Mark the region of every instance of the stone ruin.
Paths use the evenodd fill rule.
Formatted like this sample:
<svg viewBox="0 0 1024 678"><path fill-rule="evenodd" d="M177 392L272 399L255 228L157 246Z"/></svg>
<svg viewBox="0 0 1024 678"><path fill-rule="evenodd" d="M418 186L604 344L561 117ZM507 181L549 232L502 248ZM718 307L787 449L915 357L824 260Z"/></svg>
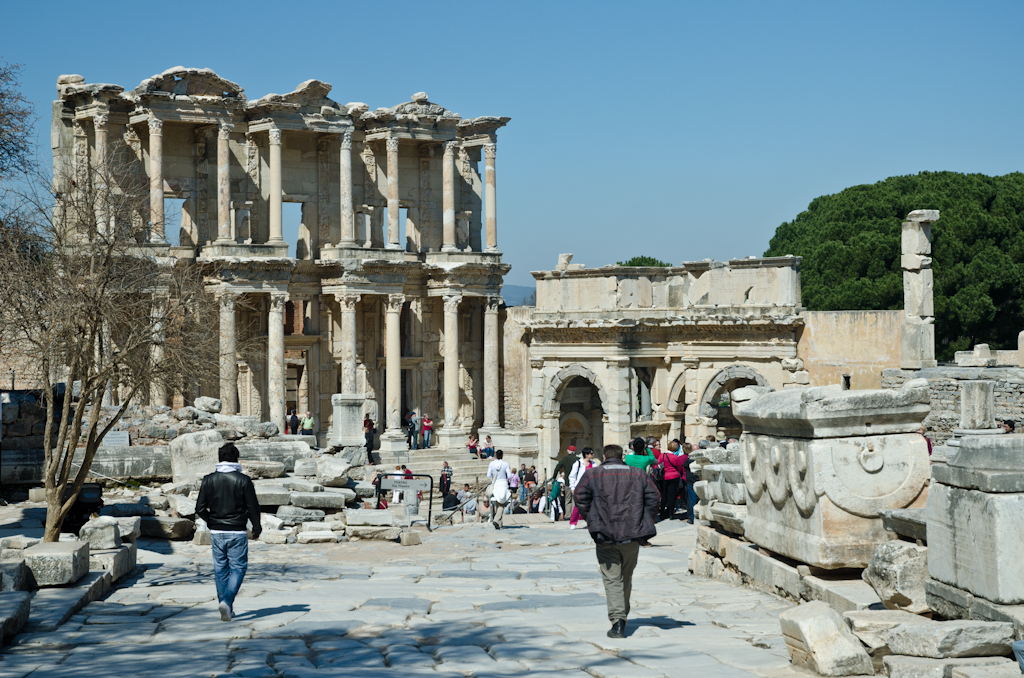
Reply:
<svg viewBox="0 0 1024 678"><path fill-rule="evenodd" d="M916 432L929 409L926 381L910 382L901 391L877 390L851 391L832 386L760 394L752 388L734 392L735 414L745 427L741 446L743 479L747 493L748 517L744 524L745 536L766 549L813 566L828 569L866 566L876 548L889 539L878 511L923 506L927 497L928 453L925 440Z"/></svg>

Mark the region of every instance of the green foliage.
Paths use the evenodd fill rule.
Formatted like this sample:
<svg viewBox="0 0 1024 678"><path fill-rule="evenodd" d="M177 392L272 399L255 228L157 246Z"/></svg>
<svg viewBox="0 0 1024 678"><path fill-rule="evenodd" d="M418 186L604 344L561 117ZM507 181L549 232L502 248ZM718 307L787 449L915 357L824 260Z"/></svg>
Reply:
<svg viewBox="0 0 1024 678"><path fill-rule="evenodd" d="M664 262L655 258L646 256L636 256L624 262L617 262L617 266L642 267L671 267L670 263Z"/></svg>
<svg viewBox="0 0 1024 678"><path fill-rule="evenodd" d="M988 343L994 349L1016 349L1018 332L1024 328L1020 289L1024 273L1024 174L1016 173L996 177L950 172L925 172L917 175L893 177L872 185L856 186L816 199L792 221L779 226L764 256L801 255L802 302L809 310L903 309L900 226L907 214L916 209L940 209L942 218L932 226L932 246L937 359L951 361L956 350L967 350L976 343Z"/></svg>

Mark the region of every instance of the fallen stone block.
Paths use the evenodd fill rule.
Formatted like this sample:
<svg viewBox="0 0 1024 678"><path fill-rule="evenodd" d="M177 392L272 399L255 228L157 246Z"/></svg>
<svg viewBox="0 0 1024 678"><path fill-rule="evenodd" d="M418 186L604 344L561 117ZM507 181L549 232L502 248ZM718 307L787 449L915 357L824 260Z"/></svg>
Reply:
<svg viewBox="0 0 1024 678"><path fill-rule="evenodd" d="M258 503L262 506L280 506L287 505L291 499L291 492L283 486L256 486L256 494Z"/></svg>
<svg viewBox="0 0 1024 678"><path fill-rule="evenodd" d="M838 614L825 603L816 600L787 610L780 615L780 622L785 641L793 663L826 676L843 676L869 674L874 672L871 660L858 639L849 629Z"/></svg>
<svg viewBox="0 0 1024 678"><path fill-rule="evenodd" d="M736 549L735 556L738 568L743 575L748 578L754 587L773 594L786 595L799 601L801 597L801 577L795 568L783 562L762 553L755 546Z"/></svg>
<svg viewBox="0 0 1024 678"><path fill-rule="evenodd" d="M197 502L194 500L184 495L171 495L168 497L171 509L181 518L193 518L196 512Z"/></svg>
<svg viewBox="0 0 1024 678"><path fill-rule="evenodd" d="M33 502L46 502L46 489L37 487L38 488L29 488L29 494L28 501Z"/></svg>
<svg viewBox="0 0 1024 678"><path fill-rule="evenodd" d="M351 486L358 498L371 498L375 496L376 492L376 488L372 483L364 481L360 481Z"/></svg>
<svg viewBox="0 0 1024 678"><path fill-rule="evenodd" d="M109 573L105 571L90 571L73 586L42 589L35 592L32 598L29 620L25 630L29 632L40 632L53 631L63 624L76 612L88 604L105 596L109 591L111 582Z"/></svg>
<svg viewBox="0 0 1024 678"><path fill-rule="evenodd" d="M745 535L745 524L748 514L748 508L744 505L732 504L717 502L706 509L709 514L708 519L712 520L717 523L726 531L732 534L741 535Z"/></svg>
<svg viewBox="0 0 1024 678"><path fill-rule="evenodd" d="M317 471L316 476L317 483L326 487L344 487L350 483L349 471L352 467L351 463L328 456L320 457L316 462L316 467Z"/></svg>
<svg viewBox="0 0 1024 678"><path fill-rule="evenodd" d="M400 538L401 545L406 546L418 545L422 544L421 536L418 533L410 531L402 531Z"/></svg>
<svg viewBox="0 0 1024 678"><path fill-rule="evenodd" d="M1016 662L1011 661L1008 663L998 664L994 666L965 666L953 667L949 678L1018 678L1021 674L1020 668Z"/></svg>
<svg viewBox="0 0 1024 678"><path fill-rule="evenodd" d="M282 520L273 514L261 513L261 526L264 531L268 530L277 530L281 528L283 524Z"/></svg>
<svg viewBox="0 0 1024 678"><path fill-rule="evenodd" d="M853 610L862 610L879 605L881 601L876 593L867 583L860 579L826 579L812 575L807 575L802 578L801 584L802 598L806 600L818 600L824 602L841 614Z"/></svg>
<svg viewBox="0 0 1024 678"><path fill-rule="evenodd" d="M0 639L5 639L8 643L19 633L24 629L29 619L31 603L31 594L26 591L6 591L0 593Z"/></svg>
<svg viewBox="0 0 1024 678"><path fill-rule="evenodd" d="M693 549L689 559L689 569L695 575L710 578L717 578L724 572L725 568L721 560L714 555L701 549Z"/></svg>
<svg viewBox="0 0 1024 678"><path fill-rule="evenodd" d="M315 476L317 475L317 459L295 459L293 475L306 477Z"/></svg>
<svg viewBox="0 0 1024 678"><path fill-rule="evenodd" d="M89 542L76 541L72 542L61 542L41 543L24 550L25 563L32 576L33 585L40 587L51 586L61 586L74 583L87 574L89 563Z"/></svg>
<svg viewBox="0 0 1024 678"><path fill-rule="evenodd" d="M209 397L202 396L195 399L194 404L195 408L201 411L209 413L220 413L222 406L222 400Z"/></svg>
<svg viewBox="0 0 1024 678"><path fill-rule="evenodd" d="M161 494L145 495L139 499L139 503L145 504L156 510L167 510L171 505L168 497Z"/></svg>
<svg viewBox="0 0 1024 678"><path fill-rule="evenodd" d="M879 515L882 519L883 527L887 530L907 539L914 540L919 540L923 543L927 543L926 514L927 509L888 509L879 511Z"/></svg>
<svg viewBox="0 0 1024 678"><path fill-rule="evenodd" d="M295 543L296 537L294 533L290 530L264 530L261 534L260 541L270 544L278 544Z"/></svg>
<svg viewBox="0 0 1024 678"><path fill-rule="evenodd" d="M346 499L347 502L356 502L357 496L354 490L349 488L325 487L324 490L325 493L332 493L338 495L343 495Z"/></svg>
<svg viewBox="0 0 1024 678"><path fill-rule="evenodd" d="M893 654L919 657L942 658L993 656L1008 655L1014 637L1013 626L1009 623L962 620L909 623L894 627L887 635L887 642Z"/></svg>
<svg viewBox="0 0 1024 678"><path fill-rule="evenodd" d="M317 509L309 509L291 506L280 506L277 513L277 518L282 520L284 526L292 526L313 521L323 521L326 514L324 511Z"/></svg>
<svg viewBox="0 0 1024 678"><path fill-rule="evenodd" d="M887 609L901 610L916 614L923 614L931 611L926 601L925 584L928 578L927 548L901 541L891 541L883 544L875 551L867 567L862 573L862 577L874 590Z"/></svg>
<svg viewBox="0 0 1024 678"><path fill-rule="evenodd" d="M192 545L205 546L212 545L212 534L210 530L199 530L197 529L193 536L192 541Z"/></svg>
<svg viewBox="0 0 1024 678"><path fill-rule="evenodd" d="M193 482L182 482L176 483L172 482L161 485L161 492L166 495L177 494L182 494L186 495L197 488Z"/></svg>
<svg viewBox="0 0 1024 678"><path fill-rule="evenodd" d="M143 517L141 524L141 530L143 536L175 540L188 540L193 536L195 525L193 521L185 518L163 517Z"/></svg>
<svg viewBox="0 0 1024 678"><path fill-rule="evenodd" d="M291 492L290 499L292 505L305 508L343 509L348 501L355 499L353 492L350 500L348 495L338 493L328 492Z"/></svg>
<svg viewBox="0 0 1024 678"><path fill-rule="evenodd" d="M24 535L14 535L8 537L0 538L0 548L23 550L32 546L42 543L42 538L28 537Z"/></svg>
<svg viewBox="0 0 1024 678"><path fill-rule="evenodd" d="M89 542L90 550L115 549L121 547L121 540L118 519L110 516L101 516L87 522L79 531L79 539Z"/></svg>
<svg viewBox="0 0 1024 678"><path fill-rule="evenodd" d="M281 484L284 488L293 492L324 492L324 486L309 481L291 478L286 480Z"/></svg>
<svg viewBox="0 0 1024 678"><path fill-rule="evenodd" d="M141 517L134 516L132 517L122 517L116 518L118 525L120 538L124 541L133 542L137 540L141 535Z"/></svg>
<svg viewBox="0 0 1024 678"><path fill-rule="evenodd" d="M19 550L19 556L15 558L0 559L0 590L5 591L25 591L29 590L31 582L30 574L25 563L25 559L21 556Z"/></svg>
<svg viewBox="0 0 1024 678"><path fill-rule="evenodd" d="M117 517L140 517L155 516L156 513L153 507L140 503L111 503L104 505L100 512L101 515Z"/></svg>
<svg viewBox="0 0 1024 678"><path fill-rule="evenodd" d="M134 542L115 549L107 550L90 551L89 562L90 570L105 570L110 574L112 582L116 582L135 568L137 561L137 546Z"/></svg>
<svg viewBox="0 0 1024 678"><path fill-rule="evenodd" d="M350 525L345 529L348 537L357 537L361 539L386 540L391 541L399 539L402 531L400 527L360 526L354 527Z"/></svg>
<svg viewBox="0 0 1024 678"><path fill-rule="evenodd" d="M845 612L843 616L844 620L853 633L865 645L877 672L883 670L882 659L891 654L886 638L889 631L896 626L905 623L914 623L923 622L921 618L908 612L896 610L855 610Z"/></svg>
<svg viewBox="0 0 1024 678"><path fill-rule="evenodd" d="M345 518L347 526L394 526L394 516L389 510L383 509L350 509L345 511Z"/></svg>
<svg viewBox="0 0 1024 678"><path fill-rule="evenodd" d="M299 532L320 532L327 531L344 534L347 525L342 521L332 520L326 520L323 522L308 522L298 526Z"/></svg>
<svg viewBox="0 0 1024 678"><path fill-rule="evenodd" d="M939 659L893 655L884 658L883 662L885 674L890 678L952 678L955 669L978 668L988 671L996 669L1001 666L1011 666L1016 669L1016 675L1020 676L1020 670L1016 663L1006 657L988 657L954 658ZM986 677L990 677L992 673L983 673Z"/></svg>
<svg viewBox="0 0 1024 678"><path fill-rule="evenodd" d="M925 586L927 603L932 610L947 619L971 618L970 610L974 602L974 596L970 593L944 583L931 579L926 582Z"/></svg>
<svg viewBox="0 0 1024 678"><path fill-rule="evenodd" d="M279 478L285 475L285 463L274 461L261 461L257 460L241 459L240 462L244 473L252 478Z"/></svg>
<svg viewBox="0 0 1024 678"><path fill-rule="evenodd" d="M301 544L328 543L337 543L339 536L329 531L315 531L313 532L300 532L297 536L297 542Z"/></svg>

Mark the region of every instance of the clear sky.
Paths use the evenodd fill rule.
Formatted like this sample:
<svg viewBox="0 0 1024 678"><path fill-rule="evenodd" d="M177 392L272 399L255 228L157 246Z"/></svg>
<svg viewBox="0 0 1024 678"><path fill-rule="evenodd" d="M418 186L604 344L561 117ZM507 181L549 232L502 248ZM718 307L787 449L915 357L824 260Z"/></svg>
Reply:
<svg viewBox="0 0 1024 678"><path fill-rule="evenodd" d="M1000 174L1021 170L1024 148L1022 66L1024 2L557 2L260 2L86 3L1 1L0 56L23 65L23 91L38 106L40 150L47 153L49 108L59 73L79 73L89 81L131 86L171 66L208 67L243 86L249 98L290 91L301 81L315 77L333 84L332 99L392 107L424 89L433 101L465 116L504 115L513 119L499 134L497 158L498 241L512 267L507 283L533 285L529 271L553 268L559 252L574 252L574 262L596 267L642 253L670 261L762 255L777 225L796 216L813 198L854 185L931 169Z"/></svg>

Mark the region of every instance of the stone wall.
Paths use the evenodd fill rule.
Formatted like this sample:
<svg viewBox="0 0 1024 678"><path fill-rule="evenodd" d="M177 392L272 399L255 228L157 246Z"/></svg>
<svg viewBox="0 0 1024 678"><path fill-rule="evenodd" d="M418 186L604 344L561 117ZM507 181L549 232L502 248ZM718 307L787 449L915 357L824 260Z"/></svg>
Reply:
<svg viewBox="0 0 1024 678"><path fill-rule="evenodd" d="M1018 427L1024 426L1024 368L971 368L951 366L941 366L916 370L886 369L882 372L882 388L899 388L908 379L923 378L928 379L931 404L931 412L924 423L934 444L942 444L952 436L952 430L958 427L960 419L960 380L991 380L995 382L995 413L998 420L1014 420Z"/></svg>
<svg viewBox="0 0 1024 678"><path fill-rule="evenodd" d="M821 386L840 383L843 374L851 375L851 389L876 389L882 387L882 372L886 369L899 367L901 348L901 333L904 322L904 311L804 311L804 326L798 333L798 355L803 361L805 370L809 373L811 386Z"/></svg>
<svg viewBox="0 0 1024 678"><path fill-rule="evenodd" d="M503 326L503 398L504 424L506 429L522 430L527 428L530 378L529 347L525 340L525 325L534 307L519 306L507 308Z"/></svg>

